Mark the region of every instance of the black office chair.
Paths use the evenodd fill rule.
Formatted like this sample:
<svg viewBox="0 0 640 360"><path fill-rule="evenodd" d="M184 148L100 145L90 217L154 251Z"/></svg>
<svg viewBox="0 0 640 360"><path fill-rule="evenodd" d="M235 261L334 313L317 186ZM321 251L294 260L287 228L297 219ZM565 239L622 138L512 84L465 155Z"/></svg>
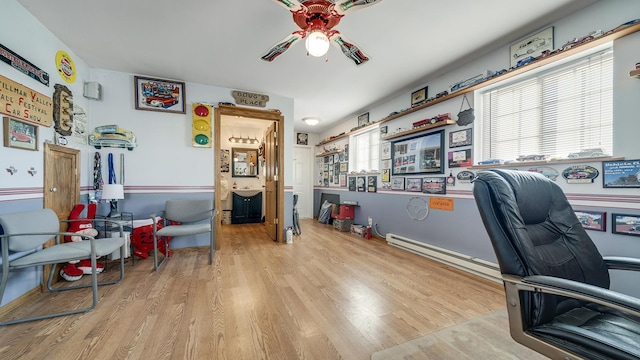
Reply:
<svg viewBox="0 0 640 360"><path fill-rule="evenodd" d="M552 359L640 359L640 299L610 290L609 269L640 271L640 259L617 257L602 257L577 218L566 197L558 185L538 173L493 169L479 172L474 180L473 193L484 224L488 233L498 260L505 288L511 335L518 342Z"/></svg>

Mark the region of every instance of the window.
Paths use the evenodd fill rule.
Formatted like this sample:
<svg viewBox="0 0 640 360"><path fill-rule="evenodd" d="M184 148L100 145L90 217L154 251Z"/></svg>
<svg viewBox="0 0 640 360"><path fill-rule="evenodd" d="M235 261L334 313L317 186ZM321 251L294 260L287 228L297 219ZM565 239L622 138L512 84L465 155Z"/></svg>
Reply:
<svg viewBox="0 0 640 360"><path fill-rule="evenodd" d="M586 149L601 148L605 154L612 154L613 120L612 92L613 84L613 53L610 49L538 73L521 80L496 87L481 93L482 101L482 158L516 159L519 155L528 155L541 154L553 157L566 157L570 153Z"/></svg>
<svg viewBox="0 0 640 360"><path fill-rule="evenodd" d="M359 171L364 170L366 171L379 170L379 144L380 132L378 127L374 127L374 128L349 137L349 147L350 151L349 156L349 171Z"/></svg>

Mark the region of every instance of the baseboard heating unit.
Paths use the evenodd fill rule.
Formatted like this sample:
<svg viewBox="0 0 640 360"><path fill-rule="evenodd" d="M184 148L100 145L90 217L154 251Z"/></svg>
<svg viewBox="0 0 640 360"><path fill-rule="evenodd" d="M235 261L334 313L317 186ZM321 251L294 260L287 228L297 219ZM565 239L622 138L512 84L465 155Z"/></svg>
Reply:
<svg viewBox="0 0 640 360"><path fill-rule="evenodd" d="M494 263L472 257L445 249L420 242L397 235L388 233L385 238L388 244L402 249L443 263L497 282L502 283L501 276L498 265Z"/></svg>

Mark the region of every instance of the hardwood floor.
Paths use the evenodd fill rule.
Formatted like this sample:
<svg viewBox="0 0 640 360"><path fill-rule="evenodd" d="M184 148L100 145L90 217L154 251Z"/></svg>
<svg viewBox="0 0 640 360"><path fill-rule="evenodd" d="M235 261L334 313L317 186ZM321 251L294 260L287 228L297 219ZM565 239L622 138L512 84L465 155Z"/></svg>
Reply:
<svg viewBox="0 0 640 360"><path fill-rule="evenodd" d="M208 265L208 248L177 249L164 267L154 273L151 258L127 265L123 284L99 287L100 301L92 312L0 328L0 359L319 359L369 359L372 353L505 307L504 293L501 285L393 247L380 240L365 240L310 220L302 220L302 236L295 237L292 245L274 243L267 238L262 224L223 225L213 265ZM78 290L55 294L43 293L11 313L46 311L59 305L78 306L77 301L90 301L90 291ZM117 272L113 266L99 277L115 276Z"/></svg>

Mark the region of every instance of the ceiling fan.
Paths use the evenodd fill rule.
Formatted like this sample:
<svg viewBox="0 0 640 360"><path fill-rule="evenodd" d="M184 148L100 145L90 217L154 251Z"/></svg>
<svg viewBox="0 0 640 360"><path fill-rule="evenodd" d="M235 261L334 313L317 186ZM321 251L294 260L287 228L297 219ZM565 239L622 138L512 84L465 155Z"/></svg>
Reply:
<svg viewBox="0 0 640 360"><path fill-rule="evenodd" d="M300 29L295 31L269 49L260 59L270 62L290 48L292 44L306 37L306 47L309 55L320 57L328 51L330 41L358 66L366 62L370 59L353 43L349 41L338 31L333 29L340 21L343 16L351 12L374 4L383 0L273 0L290 11L293 16L293 20Z"/></svg>

